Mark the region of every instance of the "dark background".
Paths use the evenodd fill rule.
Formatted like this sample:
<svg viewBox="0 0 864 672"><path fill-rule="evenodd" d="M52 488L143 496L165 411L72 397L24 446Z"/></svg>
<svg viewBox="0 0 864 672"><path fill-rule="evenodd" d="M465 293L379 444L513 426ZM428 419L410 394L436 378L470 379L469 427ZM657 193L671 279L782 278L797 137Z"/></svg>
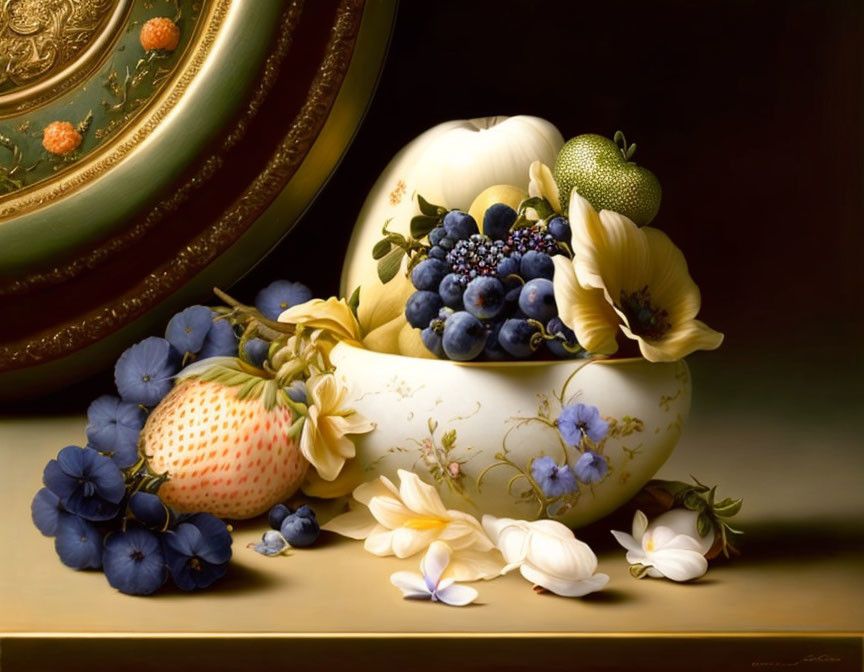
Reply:
<svg viewBox="0 0 864 672"><path fill-rule="evenodd" d="M610 136L619 128L639 147L634 159L652 170L663 184L663 204L653 225L666 231L684 252L703 297L702 319L727 335L722 349L689 357L699 393L791 412L815 408L839 418L835 400L863 399L861 382L862 296L864 197L862 94L864 87L864 3L848 1L641 0L608 2L484 0L402 1L385 70L366 119L337 172L295 229L231 293L250 301L258 289L278 277L304 281L322 297L337 293L341 263L354 220L370 187L393 155L420 132L445 120L494 115L531 114L553 121L567 138L590 131ZM110 389L110 372L78 386L82 393L53 395L82 411L94 394Z"/></svg>

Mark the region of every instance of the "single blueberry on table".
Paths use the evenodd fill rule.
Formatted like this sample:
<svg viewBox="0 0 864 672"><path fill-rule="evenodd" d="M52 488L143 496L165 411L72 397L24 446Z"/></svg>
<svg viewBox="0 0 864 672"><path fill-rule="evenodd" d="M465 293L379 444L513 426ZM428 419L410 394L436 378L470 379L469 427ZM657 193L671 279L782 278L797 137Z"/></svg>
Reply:
<svg viewBox="0 0 864 672"><path fill-rule="evenodd" d="M275 530L279 530L285 518L291 514L292 512L290 508L284 504L280 503L271 508L268 514L268 522L271 528Z"/></svg>
<svg viewBox="0 0 864 672"><path fill-rule="evenodd" d="M77 570L90 568L97 569L101 567L102 561L103 538L98 529L90 522L70 513L61 512L58 519L55 540L55 549L60 559L65 565Z"/></svg>
<svg viewBox="0 0 864 672"><path fill-rule="evenodd" d="M88 423L86 429L86 435L90 446L100 452L113 453L111 457L119 468L132 467L138 460L138 436L146 420L146 413L139 405L123 401L119 398L109 395L103 395L93 401L87 409Z"/></svg>
<svg viewBox="0 0 864 672"><path fill-rule="evenodd" d="M498 203L489 207L486 211L483 218L483 233L493 239L502 240L506 239L517 217L516 211L509 206L503 203Z"/></svg>
<svg viewBox="0 0 864 672"><path fill-rule="evenodd" d="M461 282L458 274L454 273L450 273L443 278L438 288L438 292L443 301L444 305L460 311L463 307L463 295L465 288Z"/></svg>
<svg viewBox="0 0 864 672"><path fill-rule="evenodd" d="M503 308L505 303L505 289L503 285L497 278L486 276L480 276L469 282L462 297L465 309L479 319L491 319L497 316Z"/></svg>
<svg viewBox="0 0 864 672"><path fill-rule="evenodd" d="M406 303L405 312L406 319L412 327L423 329L428 326L429 322L437 316L438 312L443 305L441 297L435 292L424 290L420 290L411 295Z"/></svg>
<svg viewBox="0 0 864 672"><path fill-rule="evenodd" d="M586 451L577 461L574 466L574 471L579 481L588 484L599 482L605 476L608 471L608 464L606 458L597 454L592 451Z"/></svg>
<svg viewBox="0 0 864 672"><path fill-rule="evenodd" d="M581 403L577 403L564 408L558 417L556 423L562 437L567 444L573 446L580 446L585 436L596 444L608 435L609 423L600 416L599 409L595 406L586 405Z"/></svg>
<svg viewBox="0 0 864 672"><path fill-rule="evenodd" d="M443 334L431 326L428 326L421 331L421 339L424 345L428 350L439 358L443 358L446 356L443 349Z"/></svg>
<svg viewBox="0 0 864 672"><path fill-rule="evenodd" d="M168 323L165 333L165 338L179 353L199 353L213 324L214 313L208 308L200 305L193 305L174 315Z"/></svg>
<svg viewBox="0 0 864 672"><path fill-rule="evenodd" d="M551 280L554 275L554 264L551 258L545 253L533 250L528 250L522 257L520 264L520 275L526 280L530 280L536 278L545 278Z"/></svg>
<svg viewBox="0 0 864 672"><path fill-rule="evenodd" d="M551 457L546 456L534 459L531 468L532 476L547 497L553 498L578 491L578 483L576 477L570 470L568 465L558 466Z"/></svg>
<svg viewBox="0 0 864 672"><path fill-rule="evenodd" d="M524 319L512 318L505 321L500 330L498 337L501 347L517 359L526 359L532 356L539 346L536 339L540 329L530 324Z"/></svg>
<svg viewBox="0 0 864 672"><path fill-rule="evenodd" d="M245 341L243 348L244 359L256 367L263 367L264 363L268 357L270 342L257 337Z"/></svg>
<svg viewBox="0 0 864 672"><path fill-rule="evenodd" d="M454 210L447 213L443 220L443 226L446 232L448 238L456 240L466 239L479 232L476 222L472 216L462 211Z"/></svg>
<svg viewBox="0 0 864 672"><path fill-rule="evenodd" d="M198 354L198 359L203 359L220 356L232 356L236 357L238 353L238 339L230 322L226 319L220 319L213 321L212 326Z"/></svg>
<svg viewBox="0 0 864 672"><path fill-rule="evenodd" d="M171 515L169 508L162 501L157 495L140 491L132 494L129 500L129 508L136 520L146 527L160 531L166 529L169 523Z"/></svg>
<svg viewBox="0 0 864 672"><path fill-rule="evenodd" d="M411 276L412 283L416 289L421 290L435 291L448 271L448 265L440 260L432 258L427 258L419 263L412 271Z"/></svg>
<svg viewBox="0 0 864 672"><path fill-rule="evenodd" d="M138 527L132 527L124 531L114 531L107 536L103 555L103 567L106 578L112 587L123 593L133 595L149 595L159 589L167 580L167 572L163 548L158 536L152 532Z"/></svg>
<svg viewBox="0 0 864 672"><path fill-rule="evenodd" d="M311 515L302 515L298 512L288 516L282 523L280 531L282 535L292 547L298 548L311 546L318 538L320 531L320 527L314 514L314 511Z"/></svg>
<svg viewBox="0 0 864 672"><path fill-rule="evenodd" d="M58 496L52 492L47 488L41 488L37 493L31 504L31 516L35 525L44 536L51 537L56 536L59 517L63 511Z"/></svg>
<svg viewBox="0 0 864 672"><path fill-rule="evenodd" d="M115 382L119 393L124 401L149 407L155 406L173 387L173 379L180 367L180 358L177 350L173 348L165 338L149 337L127 349L120 357L115 366Z"/></svg>
<svg viewBox="0 0 864 672"><path fill-rule="evenodd" d="M309 518L317 520L317 516L314 510L308 505L304 504L299 507L294 513L293 515Z"/></svg>
<svg viewBox="0 0 864 672"><path fill-rule="evenodd" d="M228 563L231 557L231 536L224 522L210 514L200 513L188 517L173 530L165 533L164 538L165 559L172 577L176 585L183 590L193 590L208 587L226 574Z"/></svg>
<svg viewBox="0 0 864 672"><path fill-rule="evenodd" d="M559 216L551 219L548 223L548 231L556 240L570 244L572 237L572 233L568 218Z"/></svg>
<svg viewBox="0 0 864 672"><path fill-rule="evenodd" d="M43 472L43 484L58 497L63 508L88 520L95 521L109 520L118 513L119 504L126 492L124 476L115 463L92 448L82 448L75 446L67 446L59 452L57 458L49 461Z"/></svg>
<svg viewBox="0 0 864 672"><path fill-rule="evenodd" d="M552 281L544 278L534 278L525 284L521 291L518 304L523 313L530 318L545 323L557 315L557 308L554 295L554 289Z"/></svg>
<svg viewBox="0 0 864 672"><path fill-rule="evenodd" d="M460 311L450 316L445 323L442 344L444 351L450 359L458 361L467 361L475 359L482 351L485 345L487 334L482 322L468 312Z"/></svg>
<svg viewBox="0 0 864 672"><path fill-rule="evenodd" d="M302 283L283 280L277 280L259 291L254 302L256 309L263 315L271 320L277 320L280 314L289 308L306 302L313 298L312 291Z"/></svg>

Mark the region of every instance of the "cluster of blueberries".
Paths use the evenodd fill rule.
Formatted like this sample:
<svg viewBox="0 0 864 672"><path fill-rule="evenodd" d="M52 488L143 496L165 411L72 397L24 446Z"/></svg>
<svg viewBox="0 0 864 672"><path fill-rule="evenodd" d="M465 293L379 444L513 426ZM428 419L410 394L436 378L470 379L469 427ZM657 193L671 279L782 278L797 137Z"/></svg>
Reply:
<svg viewBox="0 0 864 672"><path fill-rule="evenodd" d="M565 217L555 217L545 223L513 229L518 213L506 204L498 203L485 210L482 235L473 216L461 211L450 211L428 235L429 247L425 258L412 269L411 280L417 291L406 301L405 316L410 325L421 330L422 343L436 356L461 361L480 359L495 361L514 359L524 360L533 357L543 346L556 357L567 358L577 356L580 350L574 334L559 318L553 288L554 265L551 256L565 254L571 237L570 225Z"/></svg>
<svg viewBox="0 0 864 672"><path fill-rule="evenodd" d="M163 503L157 495L143 489L153 482L144 470L137 468L122 471L113 458L90 447L66 446L46 465L43 475L44 486L36 495L31 506L32 519L42 534L54 538L55 549L61 561L73 569L102 569L110 585L123 593L147 596L162 587L170 576L176 586L187 591L206 588L225 575L231 555L232 538L226 523L209 513L178 514Z"/></svg>
<svg viewBox="0 0 864 672"><path fill-rule="evenodd" d="M291 548L298 548L312 546L316 541L320 533L320 527L314 510L307 505L302 505L294 510L284 504L277 504L269 512L268 519L271 529L265 532L260 543L250 546L256 551L267 556L275 556L285 553Z"/></svg>
<svg viewBox="0 0 864 672"><path fill-rule="evenodd" d="M238 356L239 338L232 323L207 307L198 305L184 309L169 320L164 337L149 337L127 349L116 362L114 372L118 396L102 395L88 406L87 446L67 446L44 467L43 486L32 501L31 514L36 527L46 536L53 537L56 552L64 564L75 569L103 569L110 585L124 593L143 595L156 591L170 578L182 590L205 589L224 575L231 555L231 536L226 523L208 513L178 514L165 505L155 493L161 480L147 471L138 452L138 438L150 411L172 389L175 377L187 362L218 356ZM279 280L261 290L254 300L257 310L274 321L284 309L311 299L312 292L302 284ZM266 359L269 342L255 338L245 342L244 358L253 363ZM292 389L289 394L300 400L305 391Z"/></svg>

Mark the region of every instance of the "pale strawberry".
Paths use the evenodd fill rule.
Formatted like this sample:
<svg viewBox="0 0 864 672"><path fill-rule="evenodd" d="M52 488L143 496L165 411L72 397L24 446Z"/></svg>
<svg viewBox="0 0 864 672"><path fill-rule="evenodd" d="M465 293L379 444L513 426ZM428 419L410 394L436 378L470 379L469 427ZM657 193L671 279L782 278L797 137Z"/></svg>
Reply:
<svg viewBox="0 0 864 672"><path fill-rule="evenodd" d="M291 496L303 482L309 464L300 451L298 441L288 435L295 420L290 405L272 381L258 378L243 370L237 360L222 360L228 363L197 370L197 375L182 379L151 413L140 435L139 451L147 457L151 469L157 473L169 472L169 480L160 487L158 494L169 505L182 512L208 512L222 518L237 519L254 517Z"/></svg>

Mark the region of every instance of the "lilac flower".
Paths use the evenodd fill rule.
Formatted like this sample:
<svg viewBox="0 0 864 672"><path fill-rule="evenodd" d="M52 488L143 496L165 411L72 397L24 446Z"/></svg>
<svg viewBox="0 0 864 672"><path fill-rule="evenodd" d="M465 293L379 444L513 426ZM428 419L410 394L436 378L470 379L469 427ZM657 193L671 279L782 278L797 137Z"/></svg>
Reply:
<svg viewBox="0 0 864 672"><path fill-rule="evenodd" d="M304 303L312 298L312 293L310 289L301 283L296 283L285 280L277 280L258 292L255 299L255 306L262 315L272 320L276 320L282 312L291 307Z"/></svg>
<svg viewBox="0 0 864 672"><path fill-rule="evenodd" d="M547 497L556 497L578 491L578 484L576 478L567 465L559 467L551 457L541 457L533 460L531 468L532 475Z"/></svg>
<svg viewBox="0 0 864 672"><path fill-rule="evenodd" d="M236 357L238 353L238 340L231 324L227 319L220 319L212 322L211 328L198 354L198 359L221 356L232 356Z"/></svg>
<svg viewBox="0 0 864 672"><path fill-rule="evenodd" d="M190 516L178 525L176 529L165 534L165 554L167 564L176 585L183 590L193 590L207 587L225 575L231 555L232 538L224 522L210 514L201 513Z"/></svg>
<svg viewBox="0 0 864 672"><path fill-rule="evenodd" d="M199 305L189 307L174 315L168 323L165 334L165 338L179 353L197 353L201 350L213 324L213 313L209 308Z"/></svg>
<svg viewBox="0 0 864 672"><path fill-rule="evenodd" d="M63 510L60 504L58 496L52 492L47 488L43 488L38 491L31 504L31 515L34 523L41 533L45 536L52 537L56 536L59 516Z"/></svg>
<svg viewBox="0 0 864 672"><path fill-rule="evenodd" d="M179 358L177 352L166 339L155 337L149 337L127 349L120 357L115 366L115 382L121 397L125 401L150 407L155 406L173 387L173 378L179 370Z"/></svg>
<svg viewBox="0 0 864 672"><path fill-rule="evenodd" d="M596 444L607 436L610 424L602 418L597 407L578 403L565 407L557 419L557 426L562 437L567 444L573 446L580 446L585 436Z"/></svg>
<svg viewBox="0 0 864 672"><path fill-rule="evenodd" d="M121 592L134 595L148 595L154 592L166 582L167 574L163 550L159 539L154 533L138 527L133 527L125 531L119 531L109 534L105 543L103 558L104 573L110 585Z"/></svg>
<svg viewBox="0 0 864 672"><path fill-rule="evenodd" d="M146 412L136 404L125 402L118 398L110 395L103 395L93 401L87 410L88 422L86 432L89 445L100 452L113 452L112 458L119 468L126 468L135 464L138 459L137 445L140 431L143 427L146 420Z"/></svg>
<svg viewBox="0 0 864 672"><path fill-rule="evenodd" d="M55 549L63 564L77 570L89 568L100 569L102 562L102 536L98 529L91 523L78 516L69 513L61 512L58 519L55 541Z"/></svg>
<svg viewBox="0 0 864 672"><path fill-rule="evenodd" d="M126 492L124 477L117 465L109 458L102 455L92 448L82 448L75 446L68 446L61 450L56 459L49 461L43 473L43 482L58 498L63 508L88 520L99 521L111 519L116 515L119 509L119 504Z"/></svg>
<svg viewBox="0 0 864 672"><path fill-rule="evenodd" d="M132 494L129 500L129 509L137 521L146 527L157 530L164 530L167 526L170 519L170 510L157 495L140 491Z"/></svg>
<svg viewBox="0 0 864 672"><path fill-rule="evenodd" d="M587 484L599 482L605 476L608 471L608 464L606 458L591 451L586 451L577 461L574 467L575 474L579 481Z"/></svg>

